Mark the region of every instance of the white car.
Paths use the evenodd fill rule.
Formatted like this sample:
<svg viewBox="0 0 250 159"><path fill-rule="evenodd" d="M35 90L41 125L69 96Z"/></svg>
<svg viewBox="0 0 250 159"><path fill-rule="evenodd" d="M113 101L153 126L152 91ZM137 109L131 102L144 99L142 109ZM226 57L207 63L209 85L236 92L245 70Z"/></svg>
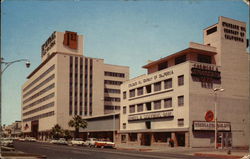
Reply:
<svg viewBox="0 0 250 159"><path fill-rule="evenodd" d="M28 141L32 142L36 142L36 138L32 137L28 137L27 140Z"/></svg>
<svg viewBox="0 0 250 159"><path fill-rule="evenodd" d="M3 138L1 142L1 146L8 147L13 147L13 140L9 138Z"/></svg>
<svg viewBox="0 0 250 159"><path fill-rule="evenodd" d="M57 144L66 145L69 143L63 138L59 138L61 139L54 139L50 141L50 143Z"/></svg>
<svg viewBox="0 0 250 159"><path fill-rule="evenodd" d="M250 159L250 154L246 154L248 155L243 156L241 159Z"/></svg>
<svg viewBox="0 0 250 159"><path fill-rule="evenodd" d="M85 143L84 142L81 138L76 138L72 140L68 143L71 145L74 145L81 146Z"/></svg>
<svg viewBox="0 0 250 159"><path fill-rule="evenodd" d="M98 140L95 138L88 138L83 144L86 146L94 147L95 146L95 142Z"/></svg>

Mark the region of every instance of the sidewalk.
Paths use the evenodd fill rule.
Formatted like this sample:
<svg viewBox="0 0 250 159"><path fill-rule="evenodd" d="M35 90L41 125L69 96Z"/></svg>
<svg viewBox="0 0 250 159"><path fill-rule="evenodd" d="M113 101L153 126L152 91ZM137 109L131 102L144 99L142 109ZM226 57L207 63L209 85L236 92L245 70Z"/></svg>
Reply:
<svg viewBox="0 0 250 159"><path fill-rule="evenodd" d="M230 154L227 149L220 149L216 150L212 148L195 148L177 147L161 147L143 146L137 146L133 145L129 146L125 145L120 144L122 145L116 145L116 148L119 150L141 151L146 152L157 152L164 153L179 154L196 156L205 157L224 158L230 158L228 159L237 158L241 158L246 155L249 154L248 150L232 149L230 150ZM250 158L246 158L246 159L250 159Z"/></svg>

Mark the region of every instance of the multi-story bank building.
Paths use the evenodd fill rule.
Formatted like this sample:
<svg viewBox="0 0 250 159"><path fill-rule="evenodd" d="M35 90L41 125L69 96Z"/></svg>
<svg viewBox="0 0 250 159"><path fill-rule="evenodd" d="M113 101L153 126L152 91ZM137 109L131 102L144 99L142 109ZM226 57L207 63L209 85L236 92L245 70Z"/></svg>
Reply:
<svg viewBox="0 0 250 159"><path fill-rule="evenodd" d="M167 146L171 138L174 142L174 146L200 147L210 147L215 146L215 119L217 116L217 146L247 146L249 141L249 74L248 61L249 55L246 51L247 44L246 35L246 23L223 17L219 17L219 22L203 30L204 42L201 44L190 42L189 47L183 50L147 64L143 68L147 69L148 73L129 80L121 85L121 101L120 122L119 143L124 144L163 146Z"/></svg>
<svg viewBox="0 0 250 159"><path fill-rule="evenodd" d="M71 118L75 115L79 115L88 121L88 128L81 132L95 137L97 134L103 137L113 138L113 132L120 127L118 119L120 104L120 84L124 81L128 79L129 69L128 67L105 64L103 59L93 58L83 56L83 36L79 35L75 32L67 32L54 32L42 46L41 49L41 53L42 63L26 78L28 79L22 87L22 130L26 135L33 136L43 139L47 138L51 129L55 124L59 124L64 129L73 130L73 128L69 128L68 123Z"/></svg>

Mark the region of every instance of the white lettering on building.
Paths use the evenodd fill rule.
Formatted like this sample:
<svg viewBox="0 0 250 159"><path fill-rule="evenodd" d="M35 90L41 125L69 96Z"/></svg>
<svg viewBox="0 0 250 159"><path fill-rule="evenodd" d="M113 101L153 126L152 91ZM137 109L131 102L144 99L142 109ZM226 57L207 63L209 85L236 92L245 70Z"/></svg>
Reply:
<svg viewBox="0 0 250 159"><path fill-rule="evenodd" d="M173 111L163 111L161 112L156 112L140 114L132 115L128 116L128 121L138 120L151 119L158 118L173 117Z"/></svg>
<svg viewBox="0 0 250 159"><path fill-rule="evenodd" d="M128 85L129 89L131 87L134 87L141 84L145 84L149 82L163 78L167 78L166 77L173 74L173 70L165 72L164 72L157 75L154 75L143 79L138 81L133 82L129 84Z"/></svg>

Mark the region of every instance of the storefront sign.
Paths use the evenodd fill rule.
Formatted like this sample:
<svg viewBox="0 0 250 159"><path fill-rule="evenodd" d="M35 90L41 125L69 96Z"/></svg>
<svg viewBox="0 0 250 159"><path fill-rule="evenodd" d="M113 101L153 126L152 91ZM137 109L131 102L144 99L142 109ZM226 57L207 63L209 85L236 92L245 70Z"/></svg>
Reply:
<svg viewBox="0 0 250 159"><path fill-rule="evenodd" d="M162 111L160 112L144 113L143 114L129 115L128 117L128 121L140 120L151 119L160 118L173 117L173 111Z"/></svg>
<svg viewBox="0 0 250 159"><path fill-rule="evenodd" d="M198 121L193 121L193 130L196 131L214 131L215 129L215 124L214 122ZM230 122L218 122L217 125L218 131L231 131L231 126Z"/></svg>
<svg viewBox="0 0 250 159"><path fill-rule="evenodd" d="M154 81L160 79L167 77L168 77L168 76L173 74L173 70L169 71L167 71L156 75L150 76L141 80L128 84L129 89L131 87L133 87L141 84L145 84L145 83Z"/></svg>
<svg viewBox="0 0 250 159"><path fill-rule="evenodd" d="M42 57L56 44L55 40L56 42L55 38L56 40L56 32L52 33L52 34L42 46L41 49L41 55Z"/></svg>
<svg viewBox="0 0 250 159"><path fill-rule="evenodd" d="M197 78L201 82L205 82L212 83L214 79L215 80L220 80L221 78L220 72L219 72L217 67L215 66L210 66L199 64L194 64L192 68L191 69L191 76Z"/></svg>

